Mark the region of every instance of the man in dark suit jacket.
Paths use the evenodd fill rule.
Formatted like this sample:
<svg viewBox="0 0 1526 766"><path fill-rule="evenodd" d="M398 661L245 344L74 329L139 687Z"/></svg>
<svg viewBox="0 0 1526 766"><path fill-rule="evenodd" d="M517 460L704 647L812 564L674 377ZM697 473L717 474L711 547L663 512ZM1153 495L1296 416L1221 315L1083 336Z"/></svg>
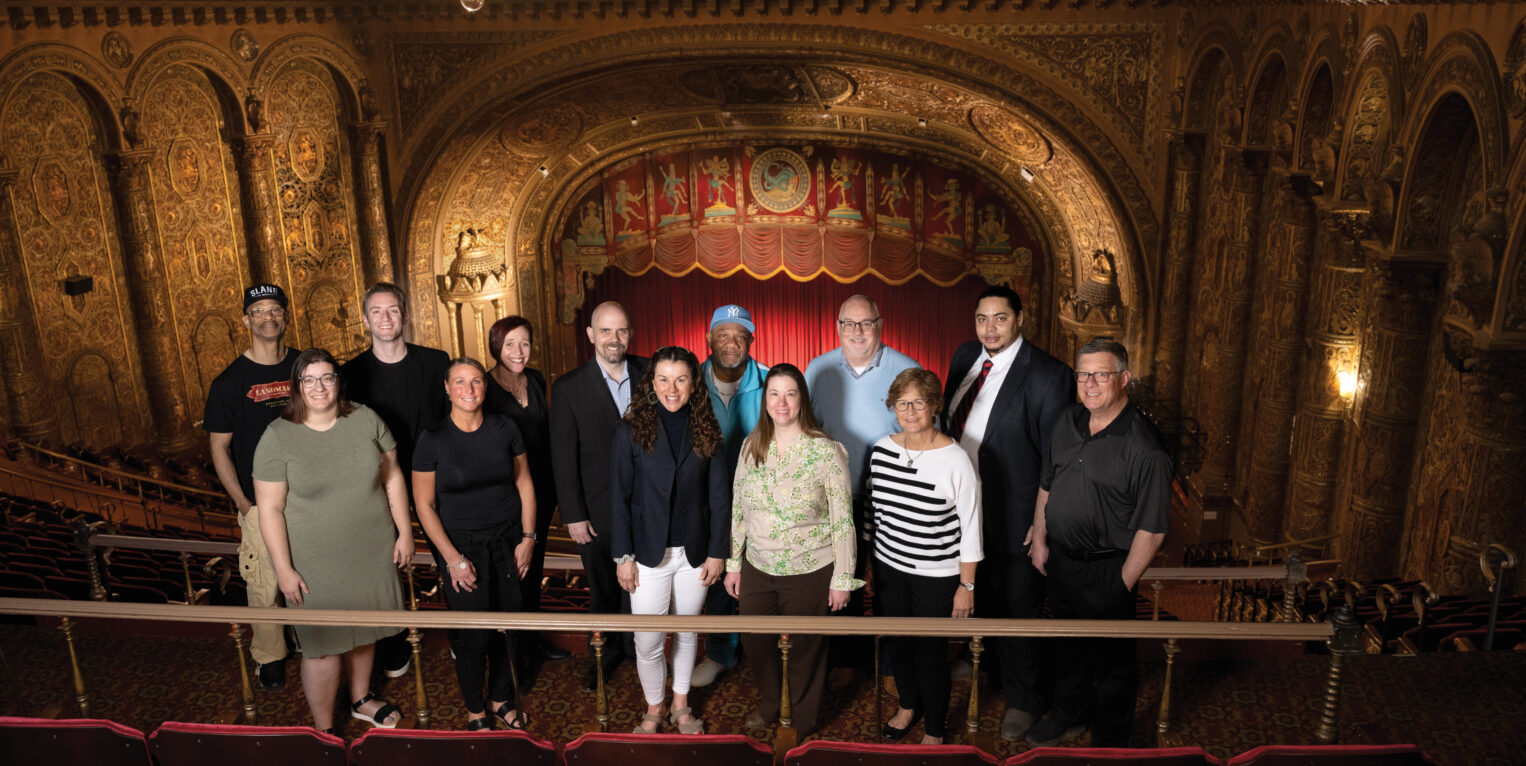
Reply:
<svg viewBox="0 0 1526 766"><path fill-rule="evenodd" d="M594 358L562 376L554 385L550 416L552 460L561 517L579 548L590 593L591 613L620 613L629 611L629 596L619 587L611 546L609 478L612 442L637 379L644 373L649 360L626 354L632 336L627 316L620 304L606 301L593 309L586 332L595 349ZM625 657L635 658L631 634L610 635L603 652L606 675ZM585 691L593 691L596 668L591 665L582 685Z"/></svg>
<svg viewBox="0 0 1526 766"><path fill-rule="evenodd" d="M1024 341L1020 333L1024 317L1020 297L1006 285L994 285L979 294L975 322L977 341L962 343L953 356L945 385L946 429L970 457L982 481L983 540L986 554L977 574L976 617L1039 618L1044 596L1043 579L1026 556L1042 466L1057 419L1074 400L1074 376L1069 366ZM1020 740L1048 704L1038 682L1038 641L1016 637L997 641L995 648L1008 708L1000 731L1007 740Z"/></svg>

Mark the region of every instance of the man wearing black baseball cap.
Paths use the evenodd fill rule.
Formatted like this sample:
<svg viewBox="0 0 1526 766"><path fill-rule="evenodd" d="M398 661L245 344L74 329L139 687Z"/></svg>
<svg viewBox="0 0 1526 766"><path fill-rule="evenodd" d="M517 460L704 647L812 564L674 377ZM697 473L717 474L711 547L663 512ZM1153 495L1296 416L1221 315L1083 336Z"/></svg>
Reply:
<svg viewBox="0 0 1526 766"><path fill-rule="evenodd" d="M291 368L299 353L282 342L287 323L287 297L281 286L262 283L243 291L244 324L251 332L251 347L213 380L206 403L203 428L208 431L213 462L220 482L238 509L242 539L239 556L240 571L245 581L249 607L277 607L278 589L273 565L260 533L258 515L253 505L252 465L255 449L267 426L284 410L291 396ZM281 624L254 624L249 653L259 665L259 680L264 689L275 690L284 685L287 648Z"/></svg>

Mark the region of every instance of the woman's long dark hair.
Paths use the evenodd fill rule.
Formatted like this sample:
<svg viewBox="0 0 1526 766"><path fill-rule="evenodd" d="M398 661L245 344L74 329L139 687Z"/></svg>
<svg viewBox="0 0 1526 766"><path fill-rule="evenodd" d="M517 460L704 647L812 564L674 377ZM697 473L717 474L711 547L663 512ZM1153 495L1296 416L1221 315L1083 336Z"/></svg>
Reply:
<svg viewBox="0 0 1526 766"><path fill-rule="evenodd" d="M742 451L747 461L754 466L760 466L766 461L768 449L774 440L775 423L767 411L767 389L769 382L777 377L787 377L795 383L799 391L801 411L798 418L804 434L811 437L829 438L815 415L805 379L800 370L792 364L782 363L770 368L763 381L764 395L764 406L760 411L757 423L743 444Z"/></svg>
<svg viewBox="0 0 1526 766"><path fill-rule="evenodd" d="M356 409L356 405L347 399L343 378L339 376L339 366L332 355L324 349L315 347L304 350L295 361L292 368L290 397L287 406L281 415L284 419L298 424L305 423L308 416L308 409L302 395L301 380L309 366L322 362L332 365L336 378L336 390L337 416L342 417L349 415Z"/></svg>
<svg viewBox="0 0 1526 766"><path fill-rule="evenodd" d="M681 347L667 345L655 352L646 371L633 389L629 409L624 418L629 425L635 440L648 453L655 448L659 426L653 382L657 365L662 362L676 362L686 366L693 382L693 389L688 402L691 407L690 430L695 452L702 458L710 458L723 442L721 431L711 407L707 388L701 375L699 364L693 353Z"/></svg>

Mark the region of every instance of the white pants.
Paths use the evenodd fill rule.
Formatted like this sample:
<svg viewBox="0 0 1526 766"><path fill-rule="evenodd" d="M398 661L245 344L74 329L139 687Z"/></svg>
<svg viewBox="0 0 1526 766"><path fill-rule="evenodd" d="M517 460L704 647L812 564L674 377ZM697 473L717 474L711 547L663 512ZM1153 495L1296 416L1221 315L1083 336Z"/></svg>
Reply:
<svg viewBox="0 0 1526 766"><path fill-rule="evenodd" d="M700 613L708 589L701 582L701 569L690 566L682 546L666 549L663 560L655 568L638 564L638 585L630 600L632 614L653 615L673 614L696 615ZM664 641L666 634L659 632L635 632L634 637L637 670L648 705L660 705L665 698L664 683L667 674L664 659ZM688 694L698 641L696 633L677 633L673 655L673 690L675 694Z"/></svg>

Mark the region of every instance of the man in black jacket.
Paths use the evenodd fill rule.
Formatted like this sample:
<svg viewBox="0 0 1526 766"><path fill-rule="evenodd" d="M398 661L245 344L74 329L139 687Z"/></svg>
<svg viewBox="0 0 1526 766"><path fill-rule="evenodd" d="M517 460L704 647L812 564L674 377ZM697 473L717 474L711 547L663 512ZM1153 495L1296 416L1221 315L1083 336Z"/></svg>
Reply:
<svg viewBox="0 0 1526 766"><path fill-rule="evenodd" d="M1021 300L1012 288L995 284L979 294L975 319L977 341L962 343L953 356L945 383L946 431L968 454L982 481L982 530L986 557L977 574L976 617L1039 618L1044 598L1044 582L1027 555L1042 463L1057 419L1074 400L1074 379L1070 367L1025 341L1020 333L1024 317ZM1047 706L1047 695L1039 688L1039 643L1029 638L1008 638L994 642L1007 710L1000 729L1004 739L1020 740Z"/></svg>
<svg viewBox="0 0 1526 766"><path fill-rule="evenodd" d="M562 376L554 385L550 420L553 463L560 514L573 540L578 544L590 593L591 613L629 613L629 595L619 586L609 536L611 515L609 489L612 444L615 431L628 406L634 383L646 370L647 358L626 355L632 335L625 310L616 302L605 302L594 308L586 331L595 351L594 358ZM603 652L606 676L625 657L634 658L632 635L626 633L609 635ZM582 685L586 691L593 691L596 668L591 665Z"/></svg>

